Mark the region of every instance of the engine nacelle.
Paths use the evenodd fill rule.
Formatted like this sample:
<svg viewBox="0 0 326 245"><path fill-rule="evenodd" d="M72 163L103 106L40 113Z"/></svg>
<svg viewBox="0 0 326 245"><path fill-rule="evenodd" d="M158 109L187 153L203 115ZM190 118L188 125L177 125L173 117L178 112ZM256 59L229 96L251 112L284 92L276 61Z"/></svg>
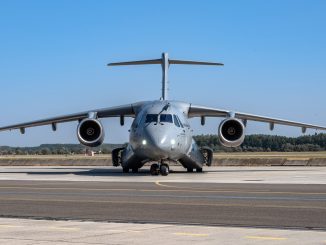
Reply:
<svg viewBox="0 0 326 245"><path fill-rule="evenodd" d="M86 118L81 121L78 126L77 131L77 136L80 143L86 146L93 147L99 146L103 143L105 134L104 131L103 127L100 121L96 119L90 118Z"/></svg>
<svg viewBox="0 0 326 245"><path fill-rule="evenodd" d="M219 139L222 145L228 147L235 147L239 146L243 143L245 135L245 128L244 124L240 120L233 118L229 118L224 120L223 120L220 125L218 131Z"/></svg>

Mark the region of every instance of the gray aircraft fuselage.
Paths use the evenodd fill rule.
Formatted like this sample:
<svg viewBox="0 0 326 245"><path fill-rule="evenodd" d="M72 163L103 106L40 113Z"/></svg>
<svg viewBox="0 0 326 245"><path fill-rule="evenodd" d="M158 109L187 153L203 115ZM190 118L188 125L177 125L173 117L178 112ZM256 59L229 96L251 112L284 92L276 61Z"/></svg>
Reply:
<svg viewBox="0 0 326 245"><path fill-rule="evenodd" d="M143 164L149 161L156 161L160 162L165 160L170 161L177 161L183 158L184 166L187 167L201 168L204 161L200 152L192 137L192 131L188 119L187 107L189 109L189 103L165 100L146 102L138 111L130 129L130 140L128 145L122 154L122 166L128 168L134 168L143 166ZM189 156L189 152L192 152L195 158L199 157L201 161L197 161L195 167Z"/></svg>

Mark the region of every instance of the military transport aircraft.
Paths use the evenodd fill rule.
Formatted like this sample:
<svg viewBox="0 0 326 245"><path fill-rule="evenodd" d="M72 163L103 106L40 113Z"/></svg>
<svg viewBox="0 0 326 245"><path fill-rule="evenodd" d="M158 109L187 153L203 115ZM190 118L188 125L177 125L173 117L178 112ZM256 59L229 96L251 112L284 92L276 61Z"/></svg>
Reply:
<svg viewBox="0 0 326 245"><path fill-rule="evenodd" d="M112 63L107 66L135 65L158 64L162 66L162 96L159 100L138 102L130 104L88 111L8 126L0 127L0 131L19 129L23 135L26 128L45 125L50 125L55 132L59 123L78 121L77 137L81 144L90 147L102 145L104 138L104 129L100 121L101 118L112 117L120 117L120 125L124 125L125 116L134 118L130 131L130 141L126 147L114 149L112 153L113 166L122 166L123 172L137 172L146 162L154 162L150 168L150 174L155 175L169 175L169 162L178 162L189 172L196 171L201 172L204 165L210 166L212 161L213 153L211 149L207 147L199 148L193 138L188 118L200 117L203 126L207 117L224 117L218 128L218 134L221 144L227 147L238 147L244 140L247 121L256 121L269 123L270 129L273 130L276 124L300 127L303 133L308 129L326 130L326 127L267 117L192 104L168 99L168 66L173 64L196 65L203 65L222 66L222 63L205 62L169 59L167 53L163 53L160 59Z"/></svg>

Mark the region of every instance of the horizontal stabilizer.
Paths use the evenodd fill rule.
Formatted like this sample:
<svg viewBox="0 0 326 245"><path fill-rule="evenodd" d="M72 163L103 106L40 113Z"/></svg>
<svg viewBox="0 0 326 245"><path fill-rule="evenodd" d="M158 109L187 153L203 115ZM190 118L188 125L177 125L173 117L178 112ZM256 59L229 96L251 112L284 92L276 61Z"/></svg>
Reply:
<svg viewBox="0 0 326 245"><path fill-rule="evenodd" d="M162 59L153 59L151 60L145 60L133 61L121 62L109 63L108 66L115 66L134 65L140 65L157 64L161 64L165 61ZM168 64L172 64L191 65L206 65L221 66L225 65L222 63L208 62L198 61L180 60L176 60L168 59Z"/></svg>
<svg viewBox="0 0 326 245"><path fill-rule="evenodd" d="M152 59L154 60L149 60L133 61L123 62L109 63L108 66L116 66L133 65L138 65L155 64L160 64L162 63L162 59Z"/></svg>
<svg viewBox="0 0 326 245"><path fill-rule="evenodd" d="M162 97L160 97L164 100L168 100L168 72L169 66L172 64L185 65L201 65L218 66L222 66L225 64L212 62L197 61L181 60L177 60L169 59L167 53L162 53L162 58L158 59L131 61L121 62L109 63L108 66L115 66L136 65L145 65L158 64L162 66Z"/></svg>
<svg viewBox="0 0 326 245"><path fill-rule="evenodd" d="M225 65L223 63L207 62L195 61L179 60L169 60L169 64L176 64L193 65L212 65L221 66Z"/></svg>

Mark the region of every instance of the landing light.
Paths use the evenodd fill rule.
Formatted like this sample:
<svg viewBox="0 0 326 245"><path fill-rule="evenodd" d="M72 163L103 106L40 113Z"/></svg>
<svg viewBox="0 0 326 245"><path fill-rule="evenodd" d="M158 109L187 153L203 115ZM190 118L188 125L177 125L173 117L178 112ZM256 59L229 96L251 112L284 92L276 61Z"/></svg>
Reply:
<svg viewBox="0 0 326 245"><path fill-rule="evenodd" d="M164 144L165 140L166 142L166 137L165 137L161 140L161 144Z"/></svg>
<svg viewBox="0 0 326 245"><path fill-rule="evenodd" d="M173 145L176 143L174 138L173 140L172 138L171 143Z"/></svg>
<svg viewBox="0 0 326 245"><path fill-rule="evenodd" d="M147 141L146 140L142 140L142 145L146 145L147 143Z"/></svg>

